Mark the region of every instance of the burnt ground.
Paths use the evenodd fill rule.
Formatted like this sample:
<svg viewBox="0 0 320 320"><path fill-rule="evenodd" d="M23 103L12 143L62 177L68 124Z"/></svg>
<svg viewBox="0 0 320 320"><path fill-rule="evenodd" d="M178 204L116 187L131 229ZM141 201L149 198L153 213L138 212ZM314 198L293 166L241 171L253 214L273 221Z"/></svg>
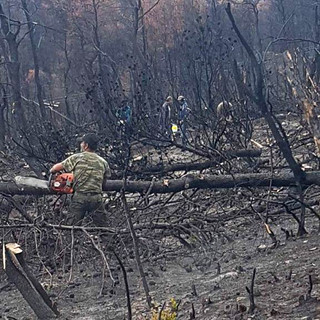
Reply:
<svg viewBox="0 0 320 320"><path fill-rule="evenodd" d="M255 218L249 217L242 221L230 222L228 235L229 241L223 236L209 247L186 250L178 246L173 252L167 254L165 258L157 257L152 261L144 262L145 270L153 299L160 304L173 298L180 302L177 319L189 319L193 304L197 319L320 319L320 268L319 261L320 243L317 223L313 218L309 217L307 227L310 233L302 238L294 238L285 239L285 234L280 230L280 226L288 226L288 219L276 219L272 224L280 244L275 248L271 248L271 240L266 234L262 225L257 228L260 221ZM52 279L44 272L39 276L36 256L28 262L53 299L57 301L59 310L65 319L126 319L126 309L125 292L122 275L115 264L111 269L114 277L119 278L119 284L114 287L109 283L103 290L103 294L99 295L101 287L101 259L99 254L94 254L89 261L78 260L74 267L72 281L68 283L70 272L53 274ZM18 319L35 319L32 311L14 286L8 283L3 273L1 273L1 289L0 312L4 320L6 315ZM147 310L141 283L137 274L134 261L131 259L131 265L126 265L130 284L134 319L152 319ZM250 286L254 267L256 274L254 289L256 308L253 315L248 315L249 301L246 286ZM313 285L310 298L308 294L310 286L309 275ZM89 243L82 243L82 248L90 249Z"/></svg>
<svg viewBox="0 0 320 320"><path fill-rule="evenodd" d="M137 229L144 269L156 310L165 303L162 320L189 319L291 319L320 319L320 262L319 221L311 210L307 210L306 228L309 234L300 238L296 237L297 225L292 217L279 203L288 201L288 195L292 190L284 188L261 189L257 192L253 190L223 190L201 191L197 198L191 198L193 190L179 195L165 213L162 207L152 207L146 210L146 215L134 213L135 223L168 222L187 214L193 223L197 218L210 220L197 231L197 223L191 233L179 238L172 234L150 228L146 231ZM50 233L37 227L16 231L15 236L23 248L28 265L58 306L62 319L122 320L127 319L126 294L122 272L116 259L109 249L113 247L116 251L119 246L111 236L101 239L92 233L90 239L81 232L76 234L71 251L71 235L55 229ZM110 221L117 221L121 235L122 251L118 252L125 266L129 282L133 319L140 320L155 320L159 318L156 312L152 313L148 310L142 285L132 251L132 243L127 231L123 212L119 211L117 199L113 197L109 204ZM32 311L13 284L8 281L4 271L0 268L0 319L36 319ZM35 200L39 211L52 219L65 214L64 201L56 201L55 197L46 197ZM309 143L305 143L292 146L307 169L318 169L318 163L309 159L310 152L304 149ZM315 212L319 212L319 187L310 187L305 192L305 199ZM254 296L256 307L253 313L249 313L250 302L246 287L250 287L254 268L256 272L254 284ZM267 212L269 216L269 225L278 241L275 247L266 231L263 220ZM286 128L294 141L298 132L304 136L299 123L289 122L292 127ZM263 146L273 144L264 133L252 138ZM104 268L101 253L94 249L92 241L101 248L107 259L111 274ZM265 148L258 167L268 167L269 149ZM170 299L179 304L176 319L170 310ZM35 198L28 198L24 204L26 210L34 207ZM16 223L21 223L18 213L13 210L9 216ZM182 198L190 202L190 206L183 206L177 214ZM283 167L285 161L274 159L274 166ZM128 195L130 208L135 204L135 196ZM295 202L290 208L293 213L300 214ZM10 232L5 230L5 241L12 240ZM275 201L266 204L266 197ZM239 170L237 160L233 165ZM191 156L187 153L183 153L186 158ZM73 261L71 268L71 252ZM246 170L250 169L249 163ZM35 249L36 242L39 246Z"/></svg>

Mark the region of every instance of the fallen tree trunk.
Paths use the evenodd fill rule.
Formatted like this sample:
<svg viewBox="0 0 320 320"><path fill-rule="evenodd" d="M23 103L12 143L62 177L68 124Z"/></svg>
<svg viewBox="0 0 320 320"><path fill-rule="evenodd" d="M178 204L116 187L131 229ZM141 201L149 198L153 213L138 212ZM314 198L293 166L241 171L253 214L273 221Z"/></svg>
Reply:
<svg viewBox="0 0 320 320"><path fill-rule="evenodd" d="M242 157L249 157L247 158L255 157L259 157L261 154L261 150L240 150L236 151L229 151L223 154L217 156L215 160L211 160L202 162L197 161L197 162L178 163L170 165L159 165L151 167L146 167L142 172L141 170L137 171L132 171L133 174L144 174L155 173L159 172L160 173L164 173L178 171L182 171L203 170L215 166L219 164L223 161L235 158Z"/></svg>
<svg viewBox="0 0 320 320"><path fill-rule="evenodd" d="M251 174L224 175L218 176L204 176L188 175L180 179L167 179L156 181L132 181L128 180L124 191L135 193L144 193L148 191L150 193L166 193L177 192L189 189L212 189L227 188L250 187L269 187L270 185L275 187L288 186L296 186L296 182L293 173L285 173L274 175L266 173ZM17 177L15 182L0 182L0 193L9 194L30 194L37 195L54 194L46 186L43 180L32 178L33 185L28 184L24 184L24 177ZM304 181L304 185L320 185L320 171L306 172L306 176ZM123 187L123 180L109 180L104 183L103 191L120 191ZM26 178L28 182L30 184L30 178ZM41 183L37 184L38 180Z"/></svg>
<svg viewBox="0 0 320 320"><path fill-rule="evenodd" d="M262 151L261 150L247 149L236 150L218 151L214 149L200 150L202 149L196 149L189 146L184 146L177 143L173 143L175 146L185 151L188 151L195 154L211 159L217 157L231 158L234 157L258 157L260 156Z"/></svg>
<svg viewBox="0 0 320 320"><path fill-rule="evenodd" d="M288 186L296 186L296 182L293 174L289 173L276 175L266 174L240 174L232 176L231 175L215 176L209 176L201 177L193 175L188 175L183 178L179 179L165 180L153 182L149 181L127 181L125 191L134 193L135 192L146 193L144 192L155 193L166 193L177 192L189 189L214 189L225 188L248 187L267 187L271 185L275 187ZM104 191L120 191L123 187L123 181L119 180L110 180L104 183ZM315 184L320 185L320 171L306 173L306 178L304 182L305 185L310 185Z"/></svg>

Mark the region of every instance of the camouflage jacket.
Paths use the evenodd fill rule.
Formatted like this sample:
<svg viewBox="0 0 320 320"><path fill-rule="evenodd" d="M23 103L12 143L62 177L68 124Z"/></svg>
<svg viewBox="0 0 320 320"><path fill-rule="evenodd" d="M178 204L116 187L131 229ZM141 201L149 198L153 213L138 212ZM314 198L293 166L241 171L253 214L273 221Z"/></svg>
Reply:
<svg viewBox="0 0 320 320"><path fill-rule="evenodd" d="M94 152L82 152L70 156L62 162L63 167L66 172L73 172L74 176L74 183L73 188L75 192L88 193L101 193L104 179L111 176L110 168L106 160L105 160Z"/></svg>

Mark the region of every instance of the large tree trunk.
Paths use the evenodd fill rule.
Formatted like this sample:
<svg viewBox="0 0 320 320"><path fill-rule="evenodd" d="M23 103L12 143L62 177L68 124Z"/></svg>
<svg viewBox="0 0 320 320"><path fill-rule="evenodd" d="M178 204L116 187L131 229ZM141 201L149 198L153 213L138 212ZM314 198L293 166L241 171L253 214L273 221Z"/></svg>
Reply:
<svg viewBox="0 0 320 320"><path fill-rule="evenodd" d="M304 183L305 173L294 157L288 140L285 132L282 127L281 123L277 120L270 110L269 110L265 94L266 88L265 82L263 74L262 63L258 62L253 50L243 36L238 27L231 11L231 5L229 2L225 10L230 20L235 32L246 51L250 59L255 79L253 86L254 91L252 92L251 97L259 108L269 127L281 152L288 163L294 175L296 182L296 184L300 192L300 199L303 204L303 199L302 184ZM305 215L305 208L302 204L301 211L301 215L298 235L303 235L304 231Z"/></svg>
<svg viewBox="0 0 320 320"><path fill-rule="evenodd" d="M310 75L310 79L307 79L308 84L311 85L310 80L312 80L313 81L315 86L319 86L320 72L320 54L319 50L320 46L318 45L315 51L315 56L311 66ZM314 24L315 34L315 41L319 44L320 40L320 6L319 4L315 4L314 11L315 9L315 20Z"/></svg>
<svg viewBox="0 0 320 320"><path fill-rule="evenodd" d="M189 189L208 189L229 188L252 187L269 187L296 186L295 176L291 173L286 173L274 175L267 173L268 174L244 174L215 176L211 175L205 176L188 175L180 179L164 179L160 181L126 181L125 191L133 193L137 192L140 193L166 193L177 192ZM16 177L15 182L0 182L0 193L9 194L31 194L36 195L53 194L47 187L46 181L34 178L20 177ZM320 186L320 171L316 171L306 173L303 185L306 186L314 184ZM104 183L103 191L121 191L124 186L122 180L109 180Z"/></svg>
<svg viewBox="0 0 320 320"><path fill-rule="evenodd" d="M6 128L4 111L7 105L6 98L6 93L4 89L3 85L0 85L0 88L2 92L2 98L0 102L0 151L5 149L5 142Z"/></svg>
<svg viewBox="0 0 320 320"><path fill-rule="evenodd" d="M254 84L254 91L252 92L251 97L259 108L263 116L268 124L271 131L278 145L281 152L288 163L296 178L298 185L303 180L304 176L304 172L293 156L289 143L285 134L280 124L279 124L268 108L264 91L265 87L265 83L263 75L262 66L258 61L255 55L253 49L249 45L237 26L231 11L231 7L230 2L226 9L229 18L236 33L242 44L246 50L251 62L254 73L256 80Z"/></svg>

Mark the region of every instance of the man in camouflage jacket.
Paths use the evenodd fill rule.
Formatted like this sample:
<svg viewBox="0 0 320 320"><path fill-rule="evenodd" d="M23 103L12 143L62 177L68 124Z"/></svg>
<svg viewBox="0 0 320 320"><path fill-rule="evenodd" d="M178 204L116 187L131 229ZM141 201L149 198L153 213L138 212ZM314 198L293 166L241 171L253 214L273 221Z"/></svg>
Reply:
<svg viewBox="0 0 320 320"><path fill-rule="evenodd" d="M73 225L81 225L82 221L88 213L97 226L106 226L106 218L103 201L102 190L103 181L111 176L110 168L106 160L95 153L98 145L98 137L94 134L87 134L82 137L80 147L82 152L72 155L63 161L54 165L49 172L55 173L63 170L67 172L73 172L74 176L73 190L74 190L69 210L69 214Z"/></svg>

